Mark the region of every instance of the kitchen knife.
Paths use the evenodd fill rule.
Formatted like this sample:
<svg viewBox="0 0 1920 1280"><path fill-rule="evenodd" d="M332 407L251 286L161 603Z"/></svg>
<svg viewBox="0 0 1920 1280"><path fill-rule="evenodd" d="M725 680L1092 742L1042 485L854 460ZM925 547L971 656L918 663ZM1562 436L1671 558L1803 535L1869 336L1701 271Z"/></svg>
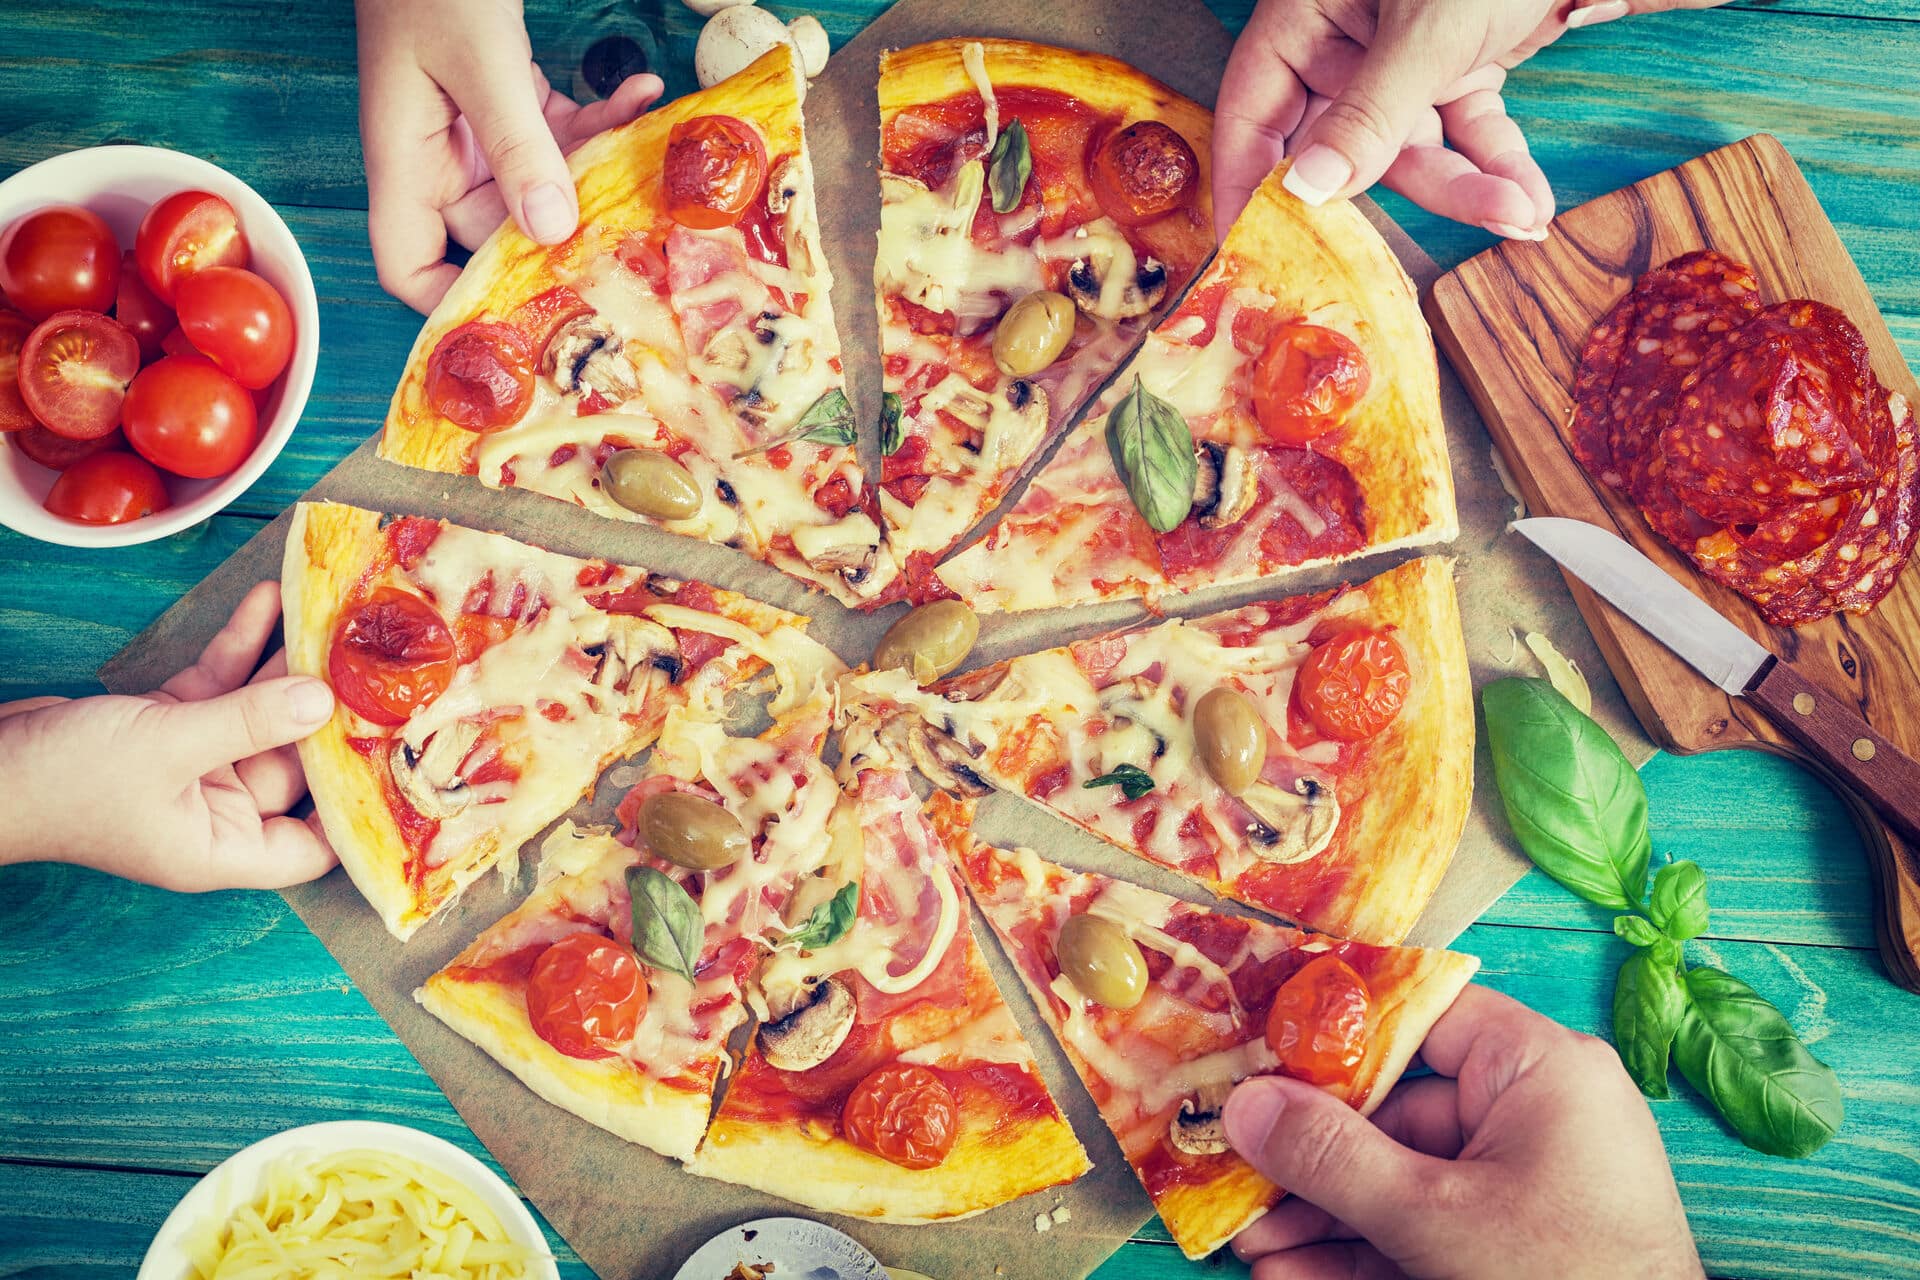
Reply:
<svg viewBox="0 0 1920 1280"><path fill-rule="evenodd" d="M1745 697L1910 840L1920 844L1920 764L1874 730L1846 700L1808 681L1612 531L1581 521L1558 516L1517 520L1512 527L1542 549L1568 573L1594 591L1728 694Z"/></svg>

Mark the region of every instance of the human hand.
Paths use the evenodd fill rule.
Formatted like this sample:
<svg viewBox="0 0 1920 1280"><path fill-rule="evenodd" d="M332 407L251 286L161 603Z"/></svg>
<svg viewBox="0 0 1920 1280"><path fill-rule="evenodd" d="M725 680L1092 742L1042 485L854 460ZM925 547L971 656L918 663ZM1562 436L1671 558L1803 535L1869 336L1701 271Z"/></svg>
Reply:
<svg viewBox="0 0 1920 1280"><path fill-rule="evenodd" d="M1377 181L1435 213L1511 238L1542 239L1555 209L1551 189L1500 95L1507 71L1568 31L1636 13L1710 7L1725 0L1392 0L1260 0L1233 51L1221 85L1213 141L1214 216L1222 234L1278 160L1294 157L1283 185L1311 206L1359 193Z"/></svg>
<svg viewBox="0 0 1920 1280"><path fill-rule="evenodd" d="M1258 1077L1239 1086L1223 1116L1229 1140L1260 1172L1294 1193L1233 1240L1234 1252L1253 1263L1252 1280L1393 1280L1485 1280L1489 1277L1692 1279L1703 1275L1655 1121L1610 1045L1572 1031L1489 989L1470 985L1431 1029L1420 1056L1438 1075L1403 1081L1369 1119L1317 1087L1283 1077Z"/></svg>
<svg viewBox="0 0 1920 1280"><path fill-rule="evenodd" d="M189 892L231 887L280 887L316 878L334 865L335 858L315 824L284 815L306 794L305 780L292 743L326 723L333 706L332 691L318 679L287 676L283 653L252 674L279 618L279 585L263 581L247 595L195 664L148 695L29 699L0 707L0 863L40 860L70 861L161 887Z"/></svg>
<svg viewBox="0 0 1920 1280"><path fill-rule="evenodd" d="M631 75L607 99L582 107L554 89L534 63L519 0L356 0L361 132L368 184L370 239L380 282L387 291L421 311L431 310L459 275L458 268L444 261L449 236L470 249L479 246L510 214L528 236L546 245L562 242L575 232L579 216L577 196L563 153L597 133L635 118L659 97L665 87L656 75Z"/></svg>

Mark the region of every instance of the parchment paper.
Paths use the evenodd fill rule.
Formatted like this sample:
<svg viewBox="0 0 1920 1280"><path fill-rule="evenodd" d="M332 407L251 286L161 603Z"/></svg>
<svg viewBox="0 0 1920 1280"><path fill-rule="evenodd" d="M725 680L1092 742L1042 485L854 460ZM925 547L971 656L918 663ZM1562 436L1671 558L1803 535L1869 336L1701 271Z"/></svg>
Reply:
<svg viewBox="0 0 1920 1280"><path fill-rule="evenodd" d="M402 949L384 930L341 872L285 895L517 1183L591 1267L607 1279L667 1277L703 1240L734 1223L792 1208L770 1197L702 1179L539 1100L488 1058L414 1004L411 990L518 900L525 887L488 877ZM959 6L939 0L902 0L838 53L809 93L806 114L825 236L838 279L833 292L862 421L871 421L878 402L878 350L870 284L878 211L873 170L879 142L873 92L880 50L957 34L1025 38L1116 54L1201 102L1212 103L1231 38L1200 0L988 1ZM1027 1198L962 1223L910 1228L835 1220L884 1259L947 1280L977 1277L1084 1277L1150 1217L1152 1208L997 947L984 947L1050 1082L1097 1167L1071 1187ZM378 462L367 443L322 479L309 494L389 512L431 515L502 532L564 553L610 558L707 580L816 617L812 632L852 663L864 659L895 612L863 618L732 552L609 521L530 493L489 491L470 479L432 475ZM1638 763L1653 751L1628 711L1552 565L1503 531L1514 510L1490 467L1490 440L1458 383L1443 366L1440 383L1461 514L1457 578L1476 683L1532 668L1511 630L1541 630L1579 664L1593 686L1596 715ZM148 690L191 661L251 583L278 576L287 519L283 514L103 667L99 677L114 692ZM1525 870L1499 809L1482 743L1475 806L1451 870L1412 939L1432 946L1450 942ZM1200 900L1206 895L1178 877L1098 842L1016 798L996 795L982 805L980 834L999 844L1029 843L1055 859ZM988 620L973 660L980 663L1099 631L1142 616L1129 605ZM1172 611L1201 612L1385 570L1388 559L1285 580L1284 586L1194 593ZM1438 275L1436 265L1370 203L1365 208L1422 289ZM617 765L575 818L604 821L635 773ZM1064 1203L1071 1219L1038 1236L1034 1218Z"/></svg>

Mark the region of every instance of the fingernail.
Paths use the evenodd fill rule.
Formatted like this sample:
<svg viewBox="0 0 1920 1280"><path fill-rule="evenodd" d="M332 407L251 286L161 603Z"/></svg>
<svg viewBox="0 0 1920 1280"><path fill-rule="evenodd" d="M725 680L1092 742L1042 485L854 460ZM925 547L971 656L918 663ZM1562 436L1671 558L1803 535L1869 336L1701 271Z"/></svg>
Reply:
<svg viewBox="0 0 1920 1280"><path fill-rule="evenodd" d="M1495 221L1490 221L1483 224L1484 229L1496 235L1513 240L1532 240L1544 238L1544 231L1538 232L1512 224Z"/></svg>
<svg viewBox="0 0 1920 1280"><path fill-rule="evenodd" d="M522 211L528 233L538 242L550 244L563 240L573 232L576 219L572 202L567 194L557 184L547 183L535 187L524 197Z"/></svg>
<svg viewBox="0 0 1920 1280"><path fill-rule="evenodd" d="M1328 146L1317 144L1308 147L1295 159L1283 177L1282 187L1310 206L1317 207L1323 205L1348 183L1354 174L1353 165L1343 156Z"/></svg>
<svg viewBox="0 0 1920 1280"><path fill-rule="evenodd" d="M1573 10L1566 19L1566 26L1571 29L1584 27L1624 17L1630 12L1629 0L1601 0L1600 3L1587 4Z"/></svg>
<svg viewBox="0 0 1920 1280"><path fill-rule="evenodd" d="M1263 1148L1285 1106L1285 1090L1269 1080L1253 1079L1237 1087L1230 1096L1223 1114L1223 1120L1229 1141L1240 1152L1258 1151Z"/></svg>
<svg viewBox="0 0 1920 1280"><path fill-rule="evenodd" d="M305 724L317 724L323 721L330 715L333 708L333 695L327 685L318 680L308 679L289 686L286 695L288 708L295 722Z"/></svg>

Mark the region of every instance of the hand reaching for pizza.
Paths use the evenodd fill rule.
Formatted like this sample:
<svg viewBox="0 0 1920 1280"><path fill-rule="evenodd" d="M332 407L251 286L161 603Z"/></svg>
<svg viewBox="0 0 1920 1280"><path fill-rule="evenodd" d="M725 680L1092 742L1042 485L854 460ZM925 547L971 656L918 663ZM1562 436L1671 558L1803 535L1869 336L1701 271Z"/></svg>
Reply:
<svg viewBox="0 0 1920 1280"><path fill-rule="evenodd" d="M1508 71L1570 30L1638 13L1715 6L1722 0L1391 0L1260 0L1233 51L1220 88L1213 143L1215 223L1222 235L1266 174L1285 156L1295 160L1284 185L1310 205L1361 192L1378 181L1435 213L1511 238L1541 239L1555 208L1551 189L1499 94Z"/></svg>
<svg viewBox="0 0 1920 1280"><path fill-rule="evenodd" d="M369 233L380 282L386 290L420 311L430 311L460 273L444 260L449 237L470 249L477 247L509 214L532 239L551 245L573 235L579 216L575 189L563 157L575 144L639 115L664 92L658 76L629 76L608 99L582 107L551 87L532 56L518 0L357 0L361 130L368 179Z"/></svg>
<svg viewBox="0 0 1920 1280"><path fill-rule="evenodd" d="M1295 1193L1233 1240L1234 1252L1253 1263L1252 1280L1334 1276L1379 1280L1408 1276L1444 1280L1503 1275L1571 1277L1632 1275L1652 1280L1679 1280L1703 1275L1654 1119L1609 1045L1561 1026L1504 996L1470 985L1431 1029L1420 1054L1437 1075L1401 1082L1369 1120L1317 1087L1278 1076L1250 1080L1232 1095L1224 1115L1229 1140L1260 1172Z"/></svg>
<svg viewBox="0 0 1920 1280"><path fill-rule="evenodd" d="M279 887L314 879L336 861L317 826L286 815L307 791L294 743L327 721L333 697L324 681L287 677L282 654L253 674L279 616L279 585L267 581L253 588L195 663L149 695L30 699L0 706L0 841L0 864L43 859L79 863L161 887L189 892L234 887Z"/></svg>

